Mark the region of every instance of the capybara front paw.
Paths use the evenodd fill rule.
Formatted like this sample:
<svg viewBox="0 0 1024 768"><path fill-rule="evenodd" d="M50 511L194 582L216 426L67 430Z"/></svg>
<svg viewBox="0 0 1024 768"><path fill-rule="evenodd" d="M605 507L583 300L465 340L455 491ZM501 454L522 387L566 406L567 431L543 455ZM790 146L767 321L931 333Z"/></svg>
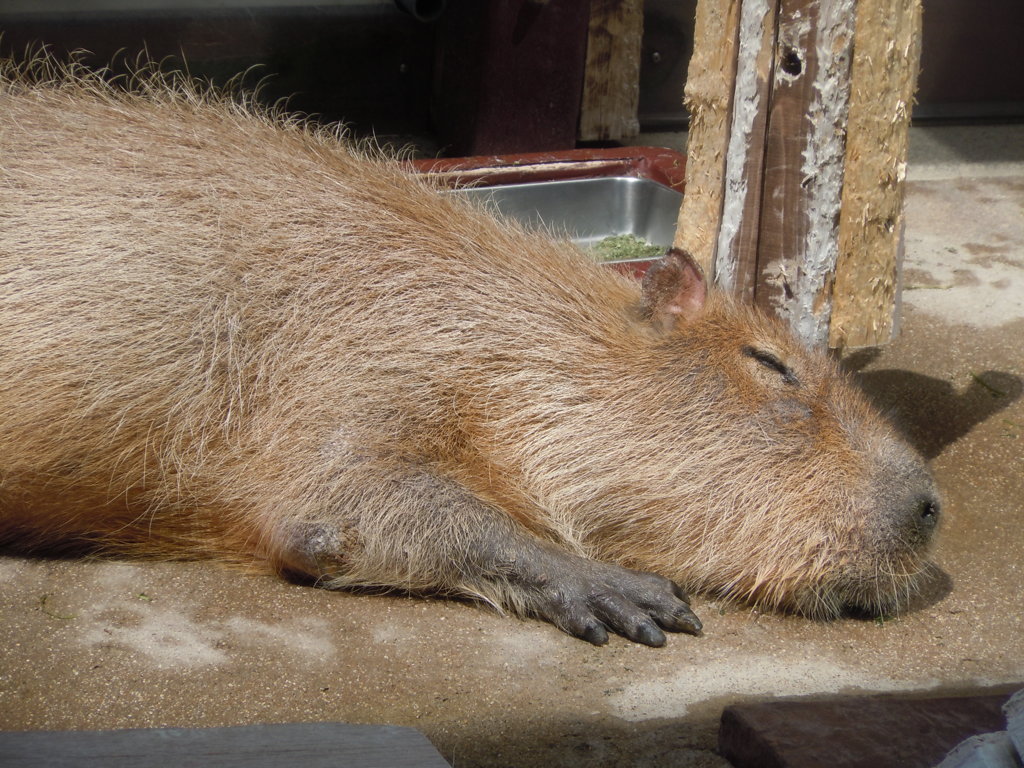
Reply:
<svg viewBox="0 0 1024 768"><path fill-rule="evenodd" d="M667 640L663 630L698 634L703 625L691 610L684 592L672 581L656 575L594 562L586 573L566 574L549 580L540 586L536 609L539 615L570 634L596 645L604 645L608 640L608 629L636 642L655 647L663 646Z"/></svg>

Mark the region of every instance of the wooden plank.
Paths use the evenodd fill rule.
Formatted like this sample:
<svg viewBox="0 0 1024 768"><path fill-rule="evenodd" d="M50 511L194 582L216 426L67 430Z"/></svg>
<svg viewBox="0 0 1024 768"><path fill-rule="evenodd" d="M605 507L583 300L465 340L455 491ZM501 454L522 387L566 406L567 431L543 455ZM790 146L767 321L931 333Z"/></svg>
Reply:
<svg viewBox="0 0 1024 768"><path fill-rule="evenodd" d="M790 768L930 768L937 765L947 752L968 736L1003 729L1004 721L1000 708L1009 693L986 693L973 696L932 698L917 696L840 697L829 700L797 700L762 702L729 706L723 711L719 736L719 752L736 768L765 768L771 766Z"/></svg>
<svg viewBox="0 0 1024 768"><path fill-rule="evenodd" d="M793 329L806 343L822 347L827 341L831 310L831 293L838 253L838 225L842 196L855 0L780 0L775 70L765 156L765 209L760 222L756 303L786 318Z"/></svg>
<svg viewBox="0 0 1024 768"><path fill-rule="evenodd" d="M774 209L774 203L763 199L768 121L773 97L774 75L774 52L779 0L744 0L741 16L737 52L737 74L733 99L733 111L727 150L722 220L716 254L715 275L718 285L747 301L753 301L758 270L761 219L765 208Z"/></svg>
<svg viewBox="0 0 1024 768"><path fill-rule="evenodd" d="M686 193L681 208L674 245L691 253L709 278L714 278L714 264L722 213L726 155L731 120L736 61L736 53L741 0L699 0L696 11L693 54L689 64L684 100L690 115L686 173Z"/></svg>
<svg viewBox="0 0 1024 768"><path fill-rule="evenodd" d="M857 347L886 343L895 331L898 306L898 287L904 215L903 206L910 113L921 50L921 0L860 0L857 10L843 195L829 347Z"/></svg>
<svg viewBox="0 0 1024 768"><path fill-rule="evenodd" d="M448 768L448 764L422 734L408 727L333 723L295 723L198 729L170 728L127 730L0 733L0 763L6 768L73 768L167 768L171 766L201 766L213 768L278 768L283 765L306 768Z"/></svg>
<svg viewBox="0 0 1024 768"><path fill-rule="evenodd" d="M584 141L613 140L634 136L639 133L638 110L642 35L643 31L643 0L591 0L584 82L579 124L579 138Z"/></svg>
<svg viewBox="0 0 1024 768"><path fill-rule="evenodd" d="M803 169L803 156L812 128L808 119L808 109L813 97L813 85L819 71L815 45L816 2L788 2L782 0L773 47L773 76L764 144L764 193L766 200L764 214L754 221L760 239L754 244L760 246L755 303L767 309L777 311L796 290L790 279L799 269L802 246L808 227Z"/></svg>

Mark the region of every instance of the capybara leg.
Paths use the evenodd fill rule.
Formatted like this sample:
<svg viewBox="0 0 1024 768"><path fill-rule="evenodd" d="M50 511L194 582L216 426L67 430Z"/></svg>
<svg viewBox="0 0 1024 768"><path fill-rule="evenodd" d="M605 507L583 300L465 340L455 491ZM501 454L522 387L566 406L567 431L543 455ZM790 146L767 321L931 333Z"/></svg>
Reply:
<svg viewBox="0 0 1024 768"><path fill-rule="evenodd" d="M482 501L459 483L430 471L410 468L394 471L368 470L364 464L353 475L352 493L335 481L332 508L327 514L288 523L278 556L284 568L306 573L328 587L381 586L416 591L437 591L474 596L501 607L545 619L570 634L598 645L607 642L609 629L637 642L658 647L666 641L662 630L698 632L701 626L681 589L669 579L580 557L553 543L539 540L498 509Z"/></svg>

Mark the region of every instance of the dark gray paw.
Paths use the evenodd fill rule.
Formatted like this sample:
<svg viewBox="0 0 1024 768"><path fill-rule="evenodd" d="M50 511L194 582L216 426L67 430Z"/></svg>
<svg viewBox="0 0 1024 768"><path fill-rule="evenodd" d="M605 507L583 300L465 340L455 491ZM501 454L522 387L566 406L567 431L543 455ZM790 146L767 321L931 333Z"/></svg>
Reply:
<svg viewBox="0 0 1024 768"><path fill-rule="evenodd" d="M665 631L699 634L703 625L690 609L687 596L676 583L655 574L635 571L595 561L577 560L574 568L562 570L554 568L538 574L533 584L535 609L538 615L570 634L597 645L606 644L610 630L638 643L658 647L666 643Z"/></svg>

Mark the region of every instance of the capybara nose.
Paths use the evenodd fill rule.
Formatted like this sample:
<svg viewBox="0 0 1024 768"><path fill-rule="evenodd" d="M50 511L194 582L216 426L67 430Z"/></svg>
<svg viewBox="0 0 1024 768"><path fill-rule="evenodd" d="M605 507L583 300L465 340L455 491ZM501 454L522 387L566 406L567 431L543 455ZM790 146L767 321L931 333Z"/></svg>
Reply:
<svg viewBox="0 0 1024 768"><path fill-rule="evenodd" d="M931 491L916 493L911 499L906 509L907 517L904 524L906 533L910 544L915 547L921 547L927 545L931 540L938 525L941 507L941 503L937 495Z"/></svg>
<svg viewBox="0 0 1024 768"><path fill-rule="evenodd" d="M941 506L940 500L934 494L924 494L918 497L916 510L922 527L930 531L934 529L938 524Z"/></svg>

